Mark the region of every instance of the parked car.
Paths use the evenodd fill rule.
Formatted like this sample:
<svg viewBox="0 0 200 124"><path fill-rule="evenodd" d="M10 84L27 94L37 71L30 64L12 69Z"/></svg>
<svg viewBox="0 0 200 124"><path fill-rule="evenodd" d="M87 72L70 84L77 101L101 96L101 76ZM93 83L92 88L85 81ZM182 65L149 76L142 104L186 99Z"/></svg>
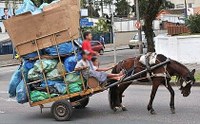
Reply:
<svg viewBox="0 0 200 124"><path fill-rule="evenodd" d="M101 54L102 56L104 52L104 46L98 41L92 41L91 44L93 50Z"/></svg>
<svg viewBox="0 0 200 124"><path fill-rule="evenodd" d="M139 35L137 34L139 33L135 34L131 40L129 42L129 48L132 49L135 47L139 47L139 42L138 37ZM145 36L145 34L146 33L142 32L142 43L144 48L147 47L147 40Z"/></svg>
<svg viewBox="0 0 200 124"><path fill-rule="evenodd" d="M104 49L104 46L98 41L91 41L92 50L93 50L101 54L102 55L103 55L105 47ZM82 45L82 41L83 42L81 38L80 38L76 40L75 41L76 45L78 45L81 49Z"/></svg>

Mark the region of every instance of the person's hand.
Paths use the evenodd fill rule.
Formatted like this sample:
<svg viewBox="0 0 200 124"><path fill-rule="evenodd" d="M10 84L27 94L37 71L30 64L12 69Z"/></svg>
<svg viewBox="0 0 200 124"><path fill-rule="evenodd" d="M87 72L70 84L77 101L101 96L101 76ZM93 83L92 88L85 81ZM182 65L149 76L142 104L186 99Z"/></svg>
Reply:
<svg viewBox="0 0 200 124"><path fill-rule="evenodd" d="M97 52L95 52L96 57L97 56L99 56L101 55Z"/></svg>

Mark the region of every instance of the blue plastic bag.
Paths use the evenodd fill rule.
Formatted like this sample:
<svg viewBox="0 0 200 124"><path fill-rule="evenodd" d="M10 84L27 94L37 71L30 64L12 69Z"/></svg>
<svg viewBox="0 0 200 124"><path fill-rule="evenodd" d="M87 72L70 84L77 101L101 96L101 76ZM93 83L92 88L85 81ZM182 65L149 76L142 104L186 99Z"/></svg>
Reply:
<svg viewBox="0 0 200 124"><path fill-rule="evenodd" d="M30 0L24 0L23 4L19 7L20 8L15 11L16 15L22 14L23 13L30 12L34 15L42 12L42 10L36 7L32 1Z"/></svg>
<svg viewBox="0 0 200 124"><path fill-rule="evenodd" d="M65 55L70 54L77 50L77 47L75 46L73 46L72 42L65 42L67 43L63 43L59 45L58 46L58 50L60 55ZM45 53L49 55L54 56L58 55L57 51L56 46L52 46L54 47L51 47L44 49Z"/></svg>
<svg viewBox="0 0 200 124"><path fill-rule="evenodd" d="M47 80L48 87L49 86L53 86L57 83L63 83L63 81L57 81ZM40 86L44 88L46 87L46 85L45 81L43 81Z"/></svg>
<svg viewBox="0 0 200 124"><path fill-rule="evenodd" d="M20 70L20 66L13 74L10 81L9 85L8 94L9 92L9 97L15 97L16 95L16 89L19 84L20 83L22 79L22 75Z"/></svg>
<svg viewBox="0 0 200 124"><path fill-rule="evenodd" d="M55 83L54 87L57 89L60 94L66 94L67 90L66 92L66 84L64 83Z"/></svg>
<svg viewBox="0 0 200 124"><path fill-rule="evenodd" d="M36 52L35 52L22 56L23 59L27 59L34 58L38 56L38 53ZM40 52L40 54L41 54L41 53Z"/></svg>
<svg viewBox="0 0 200 124"><path fill-rule="evenodd" d="M27 93L26 92L26 88L23 80L21 80L21 81L17 87L16 90L16 96L17 102L22 104L28 102Z"/></svg>
<svg viewBox="0 0 200 124"><path fill-rule="evenodd" d="M82 57L79 53L76 57L75 55L65 58L64 63L65 69L67 72L71 72L75 70L74 69L77 63L77 61L81 60Z"/></svg>

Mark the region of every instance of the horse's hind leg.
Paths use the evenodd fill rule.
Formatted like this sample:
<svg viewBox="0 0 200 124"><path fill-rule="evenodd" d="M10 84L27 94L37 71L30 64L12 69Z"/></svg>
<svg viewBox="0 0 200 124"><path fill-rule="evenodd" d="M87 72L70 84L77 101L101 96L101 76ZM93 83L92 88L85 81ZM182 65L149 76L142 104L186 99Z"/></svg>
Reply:
<svg viewBox="0 0 200 124"><path fill-rule="evenodd" d="M175 110L174 99L175 93L173 89L169 83L167 84L169 85L165 87L169 90L171 96L170 101L170 109L172 114L175 114Z"/></svg>
<svg viewBox="0 0 200 124"><path fill-rule="evenodd" d="M151 92L149 104L148 103L147 110L152 114L156 114L156 113L152 106L153 102L154 99L158 88L160 84L161 83L157 81L153 81L152 91Z"/></svg>

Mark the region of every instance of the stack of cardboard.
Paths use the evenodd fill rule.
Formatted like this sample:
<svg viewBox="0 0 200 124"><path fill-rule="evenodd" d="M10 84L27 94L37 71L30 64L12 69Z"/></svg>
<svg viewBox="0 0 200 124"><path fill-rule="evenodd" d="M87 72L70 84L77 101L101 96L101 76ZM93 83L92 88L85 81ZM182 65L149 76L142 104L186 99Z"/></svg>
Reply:
<svg viewBox="0 0 200 124"><path fill-rule="evenodd" d="M79 24L80 12L79 0L62 0L58 2L48 6L44 8L42 13L35 15L30 14L32 13L25 13L4 21L4 24L16 49L17 53L21 56L37 51L37 49L41 49L45 48L61 43L75 39L79 38Z"/></svg>

